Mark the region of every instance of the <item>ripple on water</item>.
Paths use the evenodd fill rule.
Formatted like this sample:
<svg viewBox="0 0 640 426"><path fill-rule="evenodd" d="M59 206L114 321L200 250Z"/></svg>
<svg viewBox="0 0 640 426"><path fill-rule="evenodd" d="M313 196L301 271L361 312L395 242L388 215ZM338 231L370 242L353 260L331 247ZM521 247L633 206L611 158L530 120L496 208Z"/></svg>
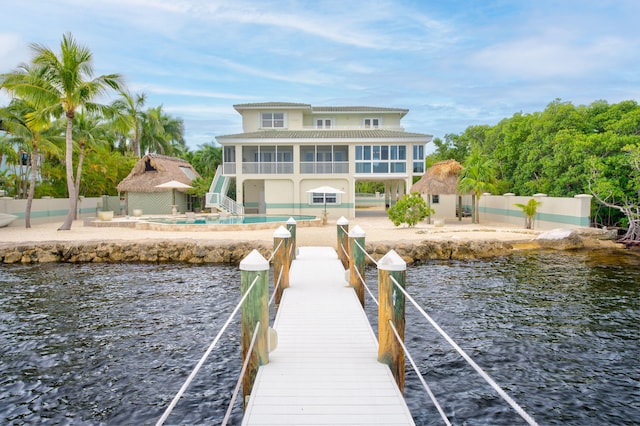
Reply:
<svg viewBox="0 0 640 426"><path fill-rule="evenodd" d="M147 424L156 422L239 300L239 272L236 266L212 266L135 264L93 265L50 264L46 265L6 265L0 268L0 407L0 424ZM425 310L519 403L542 424L640 424L639 305L640 262L637 257L609 256L598 253L519 255L485 261L433 261L407 269L408 290ZM468 425L518 425L523 422L412 308L408 306L406 334L409 349L452 423ZM221 342L170 417L171 424L217 424L224 415L240 366L237 325ZM442 424L413 372L407 372L405 396L418 425ZM377 331L377 315L368 301L367 313ZM376 283L377 271L367 268L367 283ZM240 423L241 409L236 405L231 424Z"/></svg>

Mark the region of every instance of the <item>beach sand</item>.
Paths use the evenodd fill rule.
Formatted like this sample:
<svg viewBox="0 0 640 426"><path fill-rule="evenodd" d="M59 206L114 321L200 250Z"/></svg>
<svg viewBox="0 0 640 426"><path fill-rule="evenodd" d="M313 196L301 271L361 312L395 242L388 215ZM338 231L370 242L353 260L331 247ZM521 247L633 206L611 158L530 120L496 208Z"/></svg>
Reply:
<svg viewBox="0 0 640 426"><path fill-rule="evenodd" d="M85 226L84 220L74 221L71 231L57 231L61 223L36 224L31 229L15 226L0 228L0 243L18 243L52 241L96 241L119 240L132 241L181 239L231 241L258 241L268 243L273 242L273 234L281 224L276 224L270 229L234 231L169 231L147 230L119 227L105 227ZM398 241L413 242L427 240L433 241L448 240L477 240L526 241L535 239L540 232L497 225L461 223L456 221L437 227L431 224L421 223L414 227L394 226L389 219L383 216L370 216L349 220L349 229L359 226L364 230L366 242ZM322 226L297 226L297 244L305 246L334 246L337 238L336 221L329 220L329 224Z"/></svg>

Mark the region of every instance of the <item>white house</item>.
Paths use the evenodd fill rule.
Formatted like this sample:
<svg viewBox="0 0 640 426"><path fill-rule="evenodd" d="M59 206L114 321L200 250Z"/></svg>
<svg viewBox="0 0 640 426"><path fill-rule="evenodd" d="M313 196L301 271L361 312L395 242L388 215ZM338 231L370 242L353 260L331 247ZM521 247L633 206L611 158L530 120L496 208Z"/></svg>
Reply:
<svg viewBox="0 0 640 426"><path fill-rule="evenodd" d="M355 217L355 186L358 181L384 182L385 187L386 205L391 204L408 191L415 176L422 176L424 169L425 146L433 137L427 134L405 132L401 125L402 118L408 113L408 109L358 106L317 107L301 103L268 102L233 105L242 118L244 132L215 138L223 149L223 166L212 184L208 200L208 205L224 208L219 201L226 193L227 179L236 178L236 201L242 205L245 213L320 215L326 206L330 217ZM307 192L320 186L328 186L338 189L343 193L327 194Z"/></svg>

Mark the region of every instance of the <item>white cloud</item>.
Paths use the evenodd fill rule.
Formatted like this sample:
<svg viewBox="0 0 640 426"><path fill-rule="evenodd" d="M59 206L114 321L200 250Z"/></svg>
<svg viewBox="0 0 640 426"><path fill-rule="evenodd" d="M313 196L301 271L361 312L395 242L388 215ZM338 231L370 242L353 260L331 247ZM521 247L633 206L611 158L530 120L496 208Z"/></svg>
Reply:
<svg viewBox="0 0 640 426"><path fill-rule="evenodd" d="M29 59L29 52L27 46L27 44L19 35L11 33L0 33L0 73L10 72L14 69L21 63L27 62Z"/></svg>

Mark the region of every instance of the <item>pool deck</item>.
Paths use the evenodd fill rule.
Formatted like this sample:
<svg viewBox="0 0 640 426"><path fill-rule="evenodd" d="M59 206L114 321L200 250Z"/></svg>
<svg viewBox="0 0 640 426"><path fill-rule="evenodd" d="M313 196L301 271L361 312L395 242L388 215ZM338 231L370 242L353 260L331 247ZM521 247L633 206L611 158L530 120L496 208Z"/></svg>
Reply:
<svg viewBox="0 0 640 426"><path fill-rule="evenodd" d="M212 215L198 216L183 216L149 216L137 217L115 218L112 220L104 221L96 219L86 221L84 225L102 228L107 227L111 228L115 227L130 228L152 231L187 232L204 232L208 231L212 232L223 231L246 231L270 229L276 229L281 225L286 226L286 220L280 221L269 221L250 223L195 223L196 220L209 217ZM312 219L304 219L296 220L297 226L303 227L322 226L320 217ZM186 222L188 223L170 223L172 221ZM159 220L165 220L168 222L163 222Z"/></svg>

